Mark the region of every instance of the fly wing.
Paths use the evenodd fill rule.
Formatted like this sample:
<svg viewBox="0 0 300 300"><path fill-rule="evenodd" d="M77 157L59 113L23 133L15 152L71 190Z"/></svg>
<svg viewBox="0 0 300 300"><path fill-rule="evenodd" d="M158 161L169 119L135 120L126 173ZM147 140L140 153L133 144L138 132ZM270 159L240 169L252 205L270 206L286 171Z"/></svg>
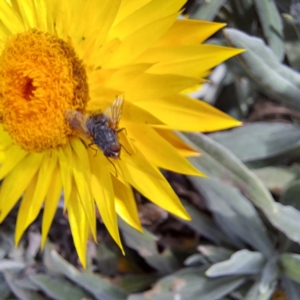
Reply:
<svg viewBox="0 0 300 300"><path fill-rule="evenodd" d="M81 113L77 111L73 110L66 110L64 114L66 120L70 125L70 126L85 137L89 139L91 139L91 137L86 125L88 120L88 117Z"/></svg>
<svg viewBox="0 0 300 300"><path fill-rule="evenodd" d="M122 113L123 104L124 100L122 97L117 97L113 104L109 106L105 109L103 113L109 118L109 127L115 130L117 130Z"/></svg>

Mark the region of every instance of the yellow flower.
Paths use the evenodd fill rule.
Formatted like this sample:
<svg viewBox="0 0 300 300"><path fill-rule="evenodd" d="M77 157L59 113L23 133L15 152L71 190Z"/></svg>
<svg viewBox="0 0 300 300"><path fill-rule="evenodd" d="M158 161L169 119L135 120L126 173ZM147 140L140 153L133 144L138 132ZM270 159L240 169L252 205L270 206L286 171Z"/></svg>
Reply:
<svg viewBox="0 0 300 300"><path fill-rule="evenodd" d="M191 175L202 176L184 157L198 155L193 149L183 143L172 131L213 131L240 125L237 121L208 105L185 95L184 91L202 83L212 67L241 52L237 49L200 44L225 24L185 20L177 20L185 0L88 0L13 0L9 1L1 0L0 22L0 41L1 45L0 66L0 119L0 156L1 160L0 177L3 181L0 192L0 223L4 219L17 202L22 197L17 220L15 241L18 243L24 231L35 219L43 206L42 247L45 242L62 190L74 241L81 263L85 265L87 239L90 233L96 238L96 209L98 209L105 225L117 244L122 248L117 223L117 214L136 229L141 230L132 187L156 204L179 217L189 219L188 215L168 183L160 172L160 168ZM117 96L125 98L119 128L124 130L117 133L122 146L120 159L107 159L104 154L89 147L89 142L80 136L66 120L65 111L72 110L87 115L103 110L114 102Z"/></svg>

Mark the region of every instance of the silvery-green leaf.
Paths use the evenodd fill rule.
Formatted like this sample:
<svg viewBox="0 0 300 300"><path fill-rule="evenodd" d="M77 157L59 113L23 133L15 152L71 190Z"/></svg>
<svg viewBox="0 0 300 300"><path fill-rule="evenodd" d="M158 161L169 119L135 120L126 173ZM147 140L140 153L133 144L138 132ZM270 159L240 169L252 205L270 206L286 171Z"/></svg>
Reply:
<svg viewBox="0 0 300 300"><path fill-rule="evenodd" d="M284 204L285 205L290 205L298 209L300 208L300 203L299 199L300 191L300 179L299 179L290 183L283 192L280 198L280 203Z"/></svg>
<svg viewBox="0 0 300 300"><path fill-rule="evenodd" d="M299 126L289 124L277 123L256 122L247 124L241 127L235 128L229 131L219 132L208 135L213 139L227 148L247 165L256 167L260 165L277 163L286 160L289 156L291 160L295 157L300 155L300 130Z"/></svg>
<svg viewBox="0 0 300 300"><path fill-rule="evenodd" d="M273 284L268 290L263 293L260 290L260 284L259 280L257 281L256 281L248 292L244 299L245 300L270 300L270 299L276 288L276 284Z"/></svg>
<svg viewBox="0 0 300 300"><path fill-rule="evenodd" d="M295 25L296 30L299 38L300 40L300 4L299 0L292 0L291 3L290 12L293 17Z"/></svg>
<svg viewBox="0 0 300 300"><path fill-rule="evenodd" d="M173 272L179 268L179 263L171 251L168 250L160 254L157 249L157 243L156 245L157 238L151 233L144 228L142 233L133 228L126 223L120 219L119 224L122 235L127 246L131 248L136 250L147 262L151 266L158 271L163 274L167 274Z"/></svg>
<svg viewBox="0 0 300 300"><path fill-rule="evenodd" d="M6 270L9 269L24 269L26 265L24 263L15 261L13 260L5 259L1 259L0 262L0 271Z"/></svg>
<svg viewBox="0 0 300 300"><path fill-rule="evenodd" d="M227 248L214 246L209 245L207 246L199 246L198 249L204 255L209 259L209 261L214 263L229 259L231 255L235 254L234 253L234 251Z"/></svg>
<svg viewBox="0 0 300 300"><path fill-rule="evenodd" d="M11 293L11 291L8 284L6 282L3 275L4 274L0 274L0 295L1 295L0 299L9 299L8 297Z"/></svg>
<svg viewBox="0 0 300 300"><path fill-rule="evenodd" d="M59 274L63 275L73 282L80 286L93 295L95 299L104 300L125 300L127 296L126 292L110 283L105 279L100 276L95 275L87 272L79 271L73 266L66 261L54 250L53 251L47 243L44 252L44 263L46 260L47 265L51 265L53 270L54 270Z"/></svg>
<svg viewBox="0 0 300 300"><path fill-rule="evenodd" d="M196 9L192 12L191 13L190 18L193 19L198 19L203 20L212 21L218 13L221 7L225 2L225 0L211 0L209 1L204 1L200 3Z"/></svg>
<svg viewBox="0 0 300 300"><path fill-rule="evenodd" d="M220 262L214 264L207 270L205 274L209 277L216 277L228 275L235 275L242 274L240 275L258 274L262 269L264 265L265 259L261 252L255 252L244 249L236 252L226 261Z"/></svg>
<svg viewBox="0 0 300 300"><path fill-rule="evenodd" d="M289 253L285 253L281 255L280 259L283 270L286 275L293 280L299 283L300 283L300 256L299 254Z"/></svg>
<svg viewBox="0 0 300 300"><path fill-rule="evenodd" d="M189 227L196 231L198 233L217 244L220 244L225 238L219 230L215 223L210 216L207 215L200 211L183 199L180 200L191 217L192 221L188 221L180 220L180 222L184 223Z"/></svg>
<svg viewBox="0 0 300 300"><path fill-rule="evenodd" d="M283 287L286 293L287 299L292 300L300 300L300 285L292 280L286 277L287 276L282 276L282 279L281 277Z"/></svg>
<svg viewBox="0 0 300 300"><path fill-rule="evenodd" d="M291 206L287 206L283 205L280 203L276 203L278 213L268 212L266 210L265 214L270 221L272 223L281 231L288 237L292 240L298 243L300 243L300 234L299 230L300 226L300 211Z"/></svg>
<svg viewBox="0 0 300 300"><path fill-rule="evenodd" d="M300 196L300 181L299 179L290 183L286 188L281 195L279 199L279 202L284 205L289 205L295 208L295 209L299 209L300 207L299 194ZM289 239L284 235L282 233L279 237L279 242L281 251L289 251L293 245L295 243L291 240Z"/></svg>
<svg viewBox="0 0 300 300"><path fill-rule="evenodd" d="M295 25L292 16L288 14L283 14L282 16L284 24L284 33L285 45L286 55L290 66L295 70L299 71L300 69L300 54L298 50L300 47L300 42L297 33L295 29Z"/></svg>
<svg viewBox="0 0 300 300"><path fill-rule="evenodd" d="M283 191L288 185L290 183L297 177L297 172L293 171L292 168L286 167L264 167L266 168L256 169L252 171L261 179L271 192L275 194L280 195Z"/></svg>
<svg viewBox="0 0 300 300"><path fill-rule="evenodd" d="M154 285L152 289L143 293L130 295L127 300L167 300L171 299L192 300L213 300L222 299L231 292L235 290L245 282L245 279L237 276L229 276L218 278L209 278L205 276L203 268L188 268L175 273L160 280Z"/></svg>
<svg viewBox="0 0 300 300"><path fill-rule="evenodd" d="M190 159L194 166L200 170L211 178L217 178L242 189L244 194L257 206L264 210L273 211L277 211L274 201L269 191L253 172L252 172L231 152L223 146L213 140L209 137L203 134L187 133L178 133L181 139L195 148L201 153L200 157Z"/></svg>
<svg viewBox="0 0 300 300"><path fill-rule="evenodd" d="M180 135L184 141L191 144L196 149L202 153L201 157L191 159L191 161L196 167L209 176L217 182L213 185L208 182L203 188L203 178L190 178L195 182L194 186L199 189L199 192L206 192L208 201L207 204L211 203L212 197L218 196L217 199L222 199L223 190L230 190L228 185L233 185L237 187L258 207L262 210L271 223L293 241L300 242L300 211L290 206L285 206L280 203L275 202L269 192L260 180L227 149L203 134L190 134ZM228 184L221 183L221 181L226 183Z"/></svg>
<svg viewBox="0 0 300 300"><path fill-rule="evenodd" d="M42 296L40 293L30 290L25 289L20 287L16 284L16 279L10 271L6 270L4 270L3 273L5 280L7 284L11 290L17 297L18 299L23 300L46 300L46 297Z"/></svg>
<svg viewBox="0 0 300 300"><path fill-rule="evenodd" d="M300 101L299 97L300 89L300 74L299 74L285 65L280 64L270 48L266 46L262 40L256 37L253 37L234 29L225 29L224 32L227 42L234 47L247 49L244 53L240 54L237 58L242 64L249 75L261 88L264 92L274 99L294 109L300 110Z"/></svg>
<svg viewBox="0 0 300 300"><path fill-rule="evenodd" d="M273 52L276 56L279 61L282 61L284 54L284 48L282 38L283 40L283 27L281 18L276 6L273 0L254 0L254 1L259 19L262 26L263 32L267 40L269 45Z"/></svg>
<svg viewBox="0 0 300 300"><path fill-rule="evenodd" d="M248 243L255 249L263 253L267 256L272 255L274 251L273 246L267 234L267 232L256 211L251 202L242 195L239 190L220 181L216 179L207 179L195 177L190 177L190 179L196 189L202 196L214 217L215 221L232 242L239 247L244 248Z"/></svg>
<svg viewBox="0 0 300 300"><path fill-rule="evenodd" d="M198 267L209 264L208 263L208 261L203 254L202 254L197 253L190 256L186 259L185 258L184 265L187 267Z"/></svg>
<svg viewBox="0 0 300 300"><path fill-rule="evenodd" d="M274 255L273 257L269 257L269 259L265 265L262 271L261 276L259 287L259 291L261 294L265 294L269 292L267 291L273 290L274 285L276 286L277 281L280 275L280 271L278 261L278 255Z"/></svg>
<svg viewBox="0 0 300 300"><path fill-rule="evenodd" d="M61 277L51 277L45 274L37 274L35 275L31 275L30 278L35 284L39 286L40 290L42 291L52 299L61 300L85 299L87 299L92 296L85 292L80 288Z"/></svg>

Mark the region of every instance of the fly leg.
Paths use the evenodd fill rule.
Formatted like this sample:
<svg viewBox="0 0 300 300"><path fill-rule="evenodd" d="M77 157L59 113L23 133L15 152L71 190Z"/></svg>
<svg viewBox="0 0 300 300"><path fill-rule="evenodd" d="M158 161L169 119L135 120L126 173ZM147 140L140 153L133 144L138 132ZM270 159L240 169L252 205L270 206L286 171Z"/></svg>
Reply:
<svg viewBox="0 0 300 300"><path fill-rule="evenodd" d="M117 133L124 131L125 131L126 136L127 135L127 131L126 128L122 128L118 130L117 129Z"/></svg>
<svg viewBox="0 0 300 300"><path fill-rule="evenodd" d="M89 148L95 151L94 157L95 157L97 153L97 149L91 146L96 145L94 143L90 143L88 146Z"/></svg>
<svg viewBox="0 0 300 300"><path fill-rule="evenodd" d="M117 178L118 176L118 175L116 167L112 161L106 156L107 160L112 164L115 170L115 174Z"/></svg>

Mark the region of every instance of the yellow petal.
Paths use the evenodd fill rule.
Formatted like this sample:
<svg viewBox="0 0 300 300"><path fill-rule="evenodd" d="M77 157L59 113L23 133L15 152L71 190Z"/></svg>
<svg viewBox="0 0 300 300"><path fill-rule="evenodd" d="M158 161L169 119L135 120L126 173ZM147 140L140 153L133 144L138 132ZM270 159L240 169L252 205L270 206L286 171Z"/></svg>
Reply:
<svg viewBox="0 0 300 300"><path fill-rule="evenodd" d="M1 166L0 171L0 179L2 179L14 169L14 167L28 155L28 152L27 152L23 150L18 146L14 144L11 144L11 146L7 148L6 153L5 159Z"/></svg>
<svg viewBox="0 0 300 300"><path fill-rule="evenodd" d="M194 78L187 77L170 74L161 74L157 75L151 74L144 74L133 80L128 82L124 90L124 94L126 95L126 99L133 102L150 100L151 102L155 99L172 95L176 94L189 87L198 84L201 80ZM155 116L158 114L154 111L153 114ZM165 114L166 111L162 112Z"/></svg>
<svg viewBox="0 0 300 300"><path fill-rule="evenodd" d="M8 2L9 1L2 1L1 5L0 16L1 21L10 33L11 34L15 34L24 31L25 29L22 19L20 17Z"/></svg>
<svg viewBox="0 0 300 300"><path fill-rule="evenodd" d="M4 150L8 147L13 144L13 142L9 134L4 129L2 124L0 124L0 137L1 141L0 146L0 150Z"/></svg>
<svg viewBox="0 0 300 300"><path fill-rule="evenodd" d="M142 231L142 226L141 226L136 205L136 203L132 190L132 188L126 186L116 178L112 176L113 187L115 192L116 210L118 215L127 223L132 227L138 230L138 231Z"/></svg>
<svg viewBox="0 0 300 300"><path fill-rule="evenodd" d="M77 186L78 194L79 198L82 203L82 206L86 215L87 220L94 238L96 241L96 223L94 199L92 198L92 194L90 182L91 181L89 160L87 150L83 144L79 139L72 139L70 143L74 151L71 167L75 182Z"/></svg>
<svg viewBox="0 0 300 300"><path fill-rule="evenodd" d="M135 10L131 15L124 19L112 28L110 35L112 37L116 37L122 40L132 33L132 32L137 30L143 27L160 19L167 17L176 13L181 9L186 1L184 0L160 1L162 0L152 0L152 1L140 8ZM131 25L135 24L135 26Z"/></svg>
<svg viewBox="0 0 300 300"><path fill-rule="evenodd" d="M57 159L55 152L47 151L45 154L37 175L36 180L34 192L33 194L29 193L31 197L24 197L21 202L19 210L17 222L16 227L16 234L15 238L17 244L25 230L35 219L38 215L47 193L51 182L53 177L53 172L56 165Z"/></svg>
<svg viewBox="0 0 300 300"><path fill-rule="evenodd" d="M196 45L201 43L217 31L225 26L227 24L221 23L211 22L195 20L177 20L173 25L162 37L154 46L155 47L170 45Z"/></svg>
<svg viewBox="0 0 300 300"><path fill-rule="evenodd" d="M45 201L43 216L42 223L42 233L41 248L45 248L44 247L49 230L55 214L61 194L62 190L62 183L60 175L60 171L58 165L56 165L56 166L53 173L52 179L52 183L48 190L47 195Z"/></svg>
<svg viewBox="0 0 300 300"><path fill-rule="evenodd" d="M176 134L169 130L165 130L157 128L156 127L156 132L166 140L174 147L175 147L182 156L187 157L191 157L200 156L200 153L196 150L182 141Z"/></svg>
<svg viewBox="0 0 300 300"><path fill-rule="evenodd" d="M179 173L197 176L204 176L204 174L197 170L187 159L183 157L175 150L173 146L164 139L152 128L144 125L137 126L127 123L126 127L135 142L136 148L143 153L144 156L153 164L159 167Z"/></svg>
<svg viewBox="0 0 300 300"><path fill-rule="evenodd" d="M108 68L116 68L130 63L131 62L155 42L169 29L179 14L177 13L167 17L157 20L152 23L148 24L131 34L123 40L120 46L110 60L104 63L103 67Z"/></svg>
<svg viewBox="0 0 300 300"><path fill-rule="evenodd" d="M91 170L91 184L93 196L103 221L110 234L116 242L120 248L124 251L121 241L118 228L117 217L115 207L114 194L114 190L111 179L110 173L107 169L107 165L109 162L101 155L94 157L90 151L89 155Z"/></svg>
<svg viewBox="0 0 300 300"><path fill-rule="evenodd" d="M169 58L162 58L158 60L159 62L150 68L147 72L157 74L173 74L185 76L196 77L200 77L204 70L209 70L226 60L244 51L244 50L218 46L212 45L200 45L191 47L187 46L179 47L180 46L173 47L174 51L170 49ZM198 48L198 53L194 53L195 49L193 48ZM169 49L164 49L164 55ZM173 54L176 57L172 57Z"/></svg>
<svg viewBox="0 0 300 300"><path fill-rule="evenodd" d="M63 0L53 0L54 2L52 6L52 9L53 21L55 25L55 33L61 38L67 41L69 36L70 38L69 31L69 26L66 26L66 24L70 24L74 21L72 17L73 11L73 5L69 5L69 1Z"/></svg>
<svg viewBox="0 0 300 300"><path fill-rule="evenodd" d="M38 24L37 19L37 12L36 12L34 4L32 0L29 0L25 1L18 1L19 10L26 29L33 28L37 28Z"/></svg>
<svg viewBox="0 0 300 300"><path fill-rule="evenodd" d="M125 84L146 72L153 64L147 63L142 63L138 64L132 64L120 68L114 72L108 77L105 85L114 89L123 89L123 87L127 85ZM100 71L96 72L94 73L99 73Z"/></svg>
<svg viewBox="0 0 300 300"><path fill-rule="evenodd" d="M97 30L97 35L98 35L96 44L95 45L95 49L97 49L103 45L104 41L109 40L108 34L109 34L112 25L115 21L116 16L120 10L120 6L123 1L117 0L112 1L110 0L105 0L103 1L96 1L97 4L95 9L97 10L98 14L97 22L95 26L96 26ZM91 27L87 27L87 31L91 31ZM90 13L93 14L96 12L94 11Z"/></svg>
<svg viewBox="0 0 300 300"><path fill-rule="evenodd" d="M26 228L25 226L26 216L25 212L22 211L20 206L18 213L16 228L15 233L15 244L18 245L22 235ZM32 198L33 197L36 186L37 178L37 174L35 174L27 188L25 192L23 197L22 202L29 203Z"/></svg>
<svg viewBox="0 0 300 300"><path fill-rule="evenodd" d="M68 211L69 221L74 242L74 244L80 260L84 268L86 267L86 254L87 242L89 230L89 226L87 218L85 212L85 210L80 199L77 188L77 184L73 180L72 187L71 198L68 207Z"/></svg>
<svg viewBox="0 0 300 300"><path fill-rule="evenodd" d="M135 102L136 105L152 113L168 126L168 128L181 131L194 131L209 132L226 129L241 125L241 123L233 118L210 105L202 101L190 98L184 95L176 95L153 101ZM164 126L154 125L156 127L162 127Z"/></svg>
<svg viewBox="0 0 300 300"><path fill-rule="evenodd" d="M78 5L77 5L76 9L72 15L74 22L71 23L69 29L69 33L76 46L76 52L80 54L84 52L85 57L88 57L88 51L90 55L92 51L96 51L102 47L104 43L107 38L107 35L114 21L120 5L120 0L111 1L109 0L104 0L100 1L94 0L87 1L83 1ZM78 26L79 23L82 26Z"/></svg>
<svg viewBox="0 0 300 300"><path fill-rule="evenodd" d="M183 219L190 220L190 217L182 205L177 196L169 184L156 167L152 166L142 154L142 153L138 151L134 155L134 159L129 163L125 162L124 159L121 159L120 163L124 172L129 183L142 194L154 203L166 210ZM142 168L138 167L141 165L145 166ZM155 176L151 175L156 172Z"/></svg>
<svg viewBox="0 0 300 300"><path fill-rule="evenodd" d="M0 195L0 208L1 212L0 221L1 223L16 203L20 198L28 186L34 176L38 170L42 161L44 154L39 153L37 154L31 154L26 157L16 166L12 172L7 175L3 182L1 186Z"/></svg>
<svg viewBox="0 0 300 300"><path fill-rule="evenodd" d="M70 197L71 193L71 189L72 173L71 167L72 159L72 152L71 148L69 144L68 144L63 147L59 147L58 150L57 155L58 153L58 159L59 163L62 182L64 193L64 210L66 210Z"/></svg>
<svg viewBox="0 0 300 300"><path fill-rule="evenodd" d="M49 15L49 9L51 6L50 4L49 6L49 1L45 0L33 0L33 5L35 12L37 25L36 28L40 29L40 30L49 32L49 30L52 26L48 23ZM48 25L50 25L50 28L49 27Z"/></svg>

